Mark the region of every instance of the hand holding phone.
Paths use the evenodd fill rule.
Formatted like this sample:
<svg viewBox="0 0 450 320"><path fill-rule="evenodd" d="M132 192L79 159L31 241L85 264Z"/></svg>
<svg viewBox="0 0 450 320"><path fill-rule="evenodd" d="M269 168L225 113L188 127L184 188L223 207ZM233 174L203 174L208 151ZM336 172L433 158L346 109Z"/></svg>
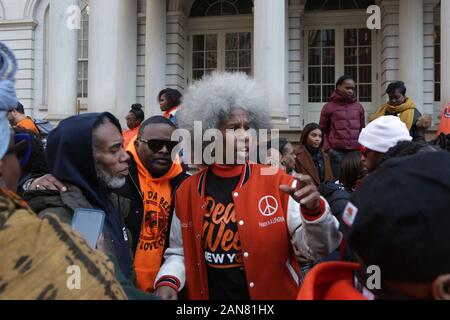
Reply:
<svg viewBox="0 0 450 320"><path fill-rule="evenodd" d="M105 212L99 210L80 208L75 210L73 219L72 220L72 229L82 235L91 247L95 249L98 239L99 239L103 229L105 217Z"/></svg>

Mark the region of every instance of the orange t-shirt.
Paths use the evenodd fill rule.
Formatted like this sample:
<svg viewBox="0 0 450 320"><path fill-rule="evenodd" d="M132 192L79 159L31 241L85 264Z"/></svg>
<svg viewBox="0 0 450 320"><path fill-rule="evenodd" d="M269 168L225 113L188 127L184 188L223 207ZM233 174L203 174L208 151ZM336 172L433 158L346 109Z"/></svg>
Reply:
<svg viewBox="0 0 450 320"><path fill-rule="evenodd" d="M28 117L19 121L16 125L16 127L31 131L32 132L37 135L40 133L34 122L29 118Z"/></svg>
<svg viewBox="0 0 450 320"><path fill-rule="evenodd" d="M140 126L137 127L133 129L130 129L123 132L124 143L123 145L126 150L128 146L131 140L132 140L137 136Z"/></svg>

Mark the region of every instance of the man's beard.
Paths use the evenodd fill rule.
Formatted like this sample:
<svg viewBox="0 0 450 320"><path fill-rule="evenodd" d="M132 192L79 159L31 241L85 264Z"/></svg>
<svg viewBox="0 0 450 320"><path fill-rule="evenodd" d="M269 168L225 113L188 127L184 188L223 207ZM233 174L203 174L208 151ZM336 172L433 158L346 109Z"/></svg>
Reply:
<svg viewBox="0 0 450 320"><path fill-rule="evenodd" d="M126 177L122 177L112 176L108 173L106 172L98 166L96 168L97 176L98 180L109 188L112 189L119 189L125 185L126 181Z"/></svg>

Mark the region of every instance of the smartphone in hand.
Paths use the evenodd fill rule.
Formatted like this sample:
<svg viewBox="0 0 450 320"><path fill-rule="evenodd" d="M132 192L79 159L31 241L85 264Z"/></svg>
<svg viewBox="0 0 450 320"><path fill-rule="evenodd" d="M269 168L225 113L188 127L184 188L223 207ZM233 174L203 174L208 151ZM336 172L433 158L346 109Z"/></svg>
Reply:
<svg viewBox="0 0 450 320"><path fill-rule="evenodd" d="M82 236L83 236L90 246L95 249L96 248L96 244L102 232L104 224L105 216L105 212L100 210L79 208L75 210L73 219L72 220L72 229L77 232Z"/></svg>

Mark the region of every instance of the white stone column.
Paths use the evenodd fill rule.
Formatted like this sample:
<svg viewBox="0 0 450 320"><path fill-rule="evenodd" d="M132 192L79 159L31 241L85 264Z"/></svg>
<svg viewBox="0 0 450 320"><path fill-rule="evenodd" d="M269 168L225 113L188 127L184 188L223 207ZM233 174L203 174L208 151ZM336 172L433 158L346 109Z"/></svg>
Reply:
<svg viewBox="0 0 450 320"><path fill-rule="evenodd" d="M288 89L287 54L287 25L286 0L258 0L254 2L254 78L265 87L268 95L268 101L273 123L276 128L284 129L288 129L287 115L288 117L287 94Z"/></svg>
<svg viewBox="0 0 450 320"><path fill-rule="evenodd" d="M50 0L49 19L50 23L49 38L49 63L48 112L47 119L53 122L57 122L69 116L74 115L76 111L77 91L77 59L78 31L75 26L70 25L70 20L73 13L67 10L72 6L78 6L78 0Z"/></svg>
<svg viewBox="0 0 450 320"><path fill-rule="evenodd" d="M424 71L424 29L423 0L400 0L399 15L399 79L405 82L407 89L407 96L411 97L416 104L418 109L423 113Z"/></svg>
<svg viewBox="0 0 450 320"><path fill-rule="evenodd" d="M146 37L145 60L146 64L145 69L145 97L146 115L150 116L155 115L160 115L161 113L157 100L157 96L160 91L166 87L166 4L166 0L147 0L146 5Z"/></svg>
<svg viewBox="0 0 450 320"><path fill-rule="evenodd" d="M92 0L90 4L89 31L89 61L88 84L88 107L91 112L109 111L119 118L123 125L125 116L136 101L137 45L137 0Z"/></svg>
<svg viewBox="0 0 450 320"><path fill-rule="evenodd" d="M450 0L442 0L441 3L441 104L443 108L447 103L450 103Z"/></svg>

